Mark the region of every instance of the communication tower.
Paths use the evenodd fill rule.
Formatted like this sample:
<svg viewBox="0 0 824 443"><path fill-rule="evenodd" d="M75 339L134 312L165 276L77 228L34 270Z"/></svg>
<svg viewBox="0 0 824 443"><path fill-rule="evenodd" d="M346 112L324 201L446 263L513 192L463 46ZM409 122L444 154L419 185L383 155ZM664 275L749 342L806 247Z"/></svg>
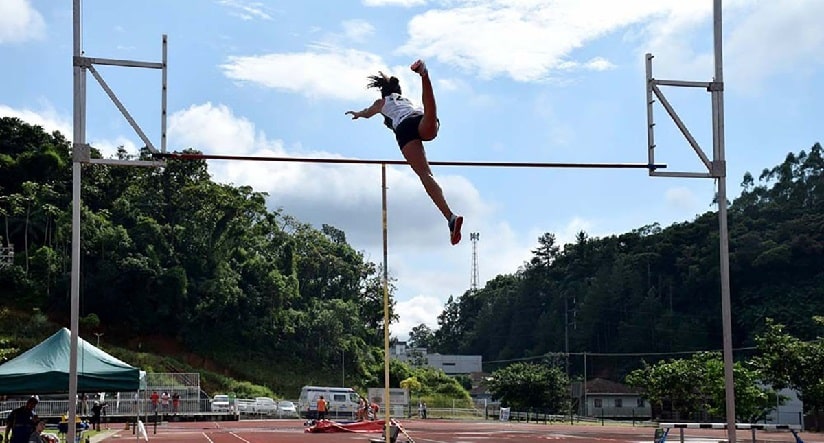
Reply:
<svg viewBox="0 0 824 443"><path fill-rule="evenodd" d="M471 291L477 291L478 287L478 264L477 247L477 243L479 239L479 233L475 232L470 233L470 239L472 242L472 266L471 287Z"/></svg>

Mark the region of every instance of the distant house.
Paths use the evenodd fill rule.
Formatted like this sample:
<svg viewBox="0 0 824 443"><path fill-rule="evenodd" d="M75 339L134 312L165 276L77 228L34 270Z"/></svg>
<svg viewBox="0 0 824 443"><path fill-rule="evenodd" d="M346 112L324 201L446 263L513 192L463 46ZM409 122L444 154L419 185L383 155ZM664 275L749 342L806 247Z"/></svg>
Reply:
<svg viewBox="0 0 824 443"><path fill-rule="evenodd" d="M467 375L474 372L481 372L482 368L482 356L478 355L446 355L435 353L432 354L428 353L426 348L407 347L406 342L397 342L390 349L390 358L405 362L414 367L429 367L441 369L448 375Z"/></svg>
<svg viewBox="0 0 824 443"><path fill-rule="evenodd" d="M600 378L596 378L586 381L584 408L583 415L587 416L620 419L650 419L652 414L651 405L641 396L639 391L629 386L616 382Z"/></svg>
<svg viewBox="0 0 824 443"><path fill-rule="evenodd" d="M477 372L472 372L469 376L472 386L470 392L470 396L476 403L476 405L485 405L493 403L498 403L497 401L493 401L493 396L488 387L487 383L491 378L489 373Z"/></svg>

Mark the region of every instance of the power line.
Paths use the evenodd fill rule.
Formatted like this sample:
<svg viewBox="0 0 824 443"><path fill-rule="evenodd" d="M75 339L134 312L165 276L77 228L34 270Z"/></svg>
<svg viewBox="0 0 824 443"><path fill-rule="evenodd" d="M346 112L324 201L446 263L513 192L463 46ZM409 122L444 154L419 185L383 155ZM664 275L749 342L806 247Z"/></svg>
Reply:
<svg viewBox="0 0 824 443"><path fill-rule="evenodd" d="M634 357L655 356L678 355L691 355L706 352L723 352L719 349L717 350L706 350L684 351L662 352L630 353L610 353L588 352L572 352L568 353L558 352L552 352L530 357L524 357L512 359L483 361L486 363L506 363L535 360L543 359L548 357L565 356L608 357ZM756 350L758 347L742 347L733 349L734 352Z"/></svg>

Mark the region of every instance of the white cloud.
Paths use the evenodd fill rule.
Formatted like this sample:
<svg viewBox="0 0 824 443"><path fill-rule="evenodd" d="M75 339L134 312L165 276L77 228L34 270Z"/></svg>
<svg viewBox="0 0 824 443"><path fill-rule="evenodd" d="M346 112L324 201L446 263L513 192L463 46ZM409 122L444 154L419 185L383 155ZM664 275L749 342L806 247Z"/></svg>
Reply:
<svg viewBox="0 0 824 443"><path fill-rule="evenodd" d="M469 231L482 230L487 251L495 251L495 259L489 258L481 275L488 276L511 272L521 263L532 242L522 242L507 225L487 221L494 219L494 208L482 200L476 188L463 177L444 173L436 176L452 206L466 217L464 241L456 247L449 246L447 224L427 196L416 176L405 166L387 167L389 255L389 271L398 281L398 300L406 300L410 295L443 302L449 294L460 296L469 284ZM370 165L361 166L239 161L209 161L209 169L215 180L238 185L251 185L255 190L268 192L270 208L284 207L285 212L315 226L325 223L333 225L344 231L350 244L366 253L367 259L380 263L382 258L381 189L380 167ZM287 149L282 141L270 138L247 119L236 115L227 106L204 103L170 115L169 142L171 146L194 147L210 153L230 153L242 155L321 157L338 157L327 152L319 151ZM422 323L420 316L399 310L403 323ZM393 326L393 335L405 334L404 326ZM429 322L442 311L429 307Z"/></svg>
<svg viewBox="0 0 824 443"><path fill-rule="evenodd" d="M376 98L374 91L367 91L365 87L366 76L387 69L381 58L370 53L351 49L343 50L322 46L315 46L311 51L300 53L270 54L258 56L231 56L226 64L221 65L225 75L231 79L289 92L299 93L311 98L329 97L345 100L361 101L367 98ZM334 83L329 81L332 75L335 79Z"/></svg>
<svg viewBox="0 0 824 443"><path fill-rule="evenodd" d="M66 116L62 116L49 104L45 104L42 110L17 109L4 105L0 105L0 116L5 117L15 117L20 119L29 124L41 126L46 131L50 133L54 131L59 131L70 141L73 133L72 124Z"/></svg>
<svg viewBox="0 0 824 443"><path fill-rule="evenodd" d="M724 24L724 68L726 89L737 92L751 93L759 90L767 79L778 74L804 74L805 68L824 63L824 55L820 49L824 43L824 30L817 19L824 14L824 3L818 0L800 0L788 3L751 0L731 0L724 2L723 18ZM647 23L640 37L645 40L640 50L655 54L654 75L658 78L706 81L714 77L711 2L683 2L682 6Z"/></svg>
<svg viewBox="0 0 824 443"><path fill-rule="evenodd" d="M437 317L443 310L444 304L438 297L418 295L410 299L398 302L396 306L396 312L401 313L398 323L392 325L390 333L401 340L407 340L409 331L413 328L421 324L425 324L434 330L438 328Z"/></svg>
<svg viewBox="0 0 824 443"><path fill-rule="evenodd" d="M615 65L602 57L596 57L583 64L587 69L597 71L603 71L615 68Z"/></svg>
<svg viewBox="0 0 824 443"><path fill-rule="evenodd" d="M243 0L219 0L218 3L232 9L232 14L244 20L251 20L255 19L272 20L272 17L266 6L262 2Z"/></svg>
<svg viewBox="0 0 824 443"><path fill-rule="evenodd" d="M408 7L424 5L427 3L427 0L363 0L362 3L366 6L372 7L391 6L395 6Z"/></svg>
<svg viewBox="0 0 824 443"><path fill-rule="evenodd" d="M664 14L680 14L693 8L687 4L700 2L684 2L676 0L665 0L654 2L635 0L616 2L568 0L511 2L503 0L488 1L463 0L442 3L449 8L432 9L414 17L408 25L409 41L400 49L402 53L431 58L475 71L485 78L506 75L518 81L535 81L549 78L555 70L586 68L596 70L609 68L611 64L601 57L596 57L588 62L579 62L572 59L574 51L606 35Z"/></svg>
<svg viewBox="0 0 824 443"><path fill-rule="evenodd" d="M216 180L238 184L247 184L270 194L270 202L273 207L285 207L288 213L317 226L326 222L343 229L352 243L366 247L380 246L381 183L379 166L360 166L240 161L228 162L214 161L209 166ZM268 156L341 157L327 152L309 149L287 151L282 141L271 139L245 118L234 115L228 107L206 103L172 114L169 124L169 142L171 146L192 147L211 153ZM397 247L425 250L436 245L441 246L447 241L447 230L445 222L427 196L419 180L407 166L387 167L387 186L389 190L389 215L392 225L390 232ZM477 190L464 177L444 174L436 176L452 206L468 217L479 217L490 210L482 201Z"/></svg>
<svg viewBox="0 0 824 443"><path fill-rule="evenodd" d="M29 124L41 126L46 132L50 132L58 131L71 142L73 131L72 124L67 116L62 115L58 112L48 103L45 102L41 110L17 109L4 105L0 105L0 117L16 117ZM107 139L97 139L92 136L89 142L91 146L100 150L104 158L113 158L117 152L117 148L123 146L129 153L138 154L138 148L134 141L124 136L118 136L111 140Z"/></svg>
<svg viewBox="0 0 824 443"><path fill-rule="evenodd" d="M556 233L556 238L559 244L563 245L570 243L575 243L576 236L582 231L586 233L589 237L598 236L600 235L594 232L595 223L581 217L572 217L563 228L560 232Z"/></svg>
<svg viewBox="0 0 824 443"><path fill-rule="evenodd" d="M688 212L699 213L703 202L706 198L699 198L690 188L684 187L673 187L666 190L665 195L665 200L667 205L682 212Z"/></svg>
<svg viewBox="0 0 824 443"><path fill-rule="evenodd" d="M100 151L103 158L115 158L119 147L123 147L129 154L137 155L139 151L138 146L132 140L122 136L117 136L113 140L105 139L98 139L92 140L89 144Z"/></svg>
<svg viewBox="0 0 824 443"><path fill-rule="evenodd" d="M364 101L370 102L380 97L377 92L366 88L367 76L374 75L379 71L398 77L407 97L420 97L420 78L410 70L408 65L387 67L381 57L367 52L351 49L342 49L332 45L313 45L307 53L267 54L256 56L231 56L226 63L220 66L228 78L264 87L287 92L301 94L310 99L328 98L356 102L361 107ZM330 82L329 78L334 78L335 82Z"/></svg>
<svg viewBox="0 0 824 443"><path fill-rule="evenodd" d="M45 32L45 23L41 15L31 4L29 0L4 0L0 2L0 44L15 43L25 42L29 40L42 38Z"/></svg>
<svg viewBox="0 0 824 443"><path fill-rule="evenodd" d="M713 76L712 31L712 2L671 0L656 1L632 0L616 2L565 0L504 1L451 0L441 2L442 8L429 10L412 18L408 26L409 39L398 51L417 57L433 58L475 72L485 78L506 75L518 81L538 81L552 78L560 72L583 69L599 71L613 68L614 64L602 56L595 56L586 61L575 60L576 51L611 33L624 32L629 39L641 42L640 52L650 52L656 55L655 72L658 78L709 80ZM798 72L798 62L821 64L824 60L824 29L817 19L824 14L824 3L819 0L800 0L789 3L748 0L731 0L724 3L725 60L728 82L739 82L738 89L753 89L775 73Z"/></svg>
<svg viewBox="0 0 824 443"><path fill-rule="evenodd" d="M740 17L733 16L734 24L725 41L725 80L729 80L731 87L748 91L758 90L767 78L777 74L804 74L813 67L824 63L824 29L821 25L821 17L824 17L824 3L819 0L799 0L791 2L774 2L764 1L758 2L746 11L741 11Z"/></svg>
<svg viewBox="0 0 824 443"><path fill-rule="evenodd" d="M368 22L364 20L348 20L341 23L346 37L352 40L358 41L362 41L366 38L374 34L375 28Z"/></svg>

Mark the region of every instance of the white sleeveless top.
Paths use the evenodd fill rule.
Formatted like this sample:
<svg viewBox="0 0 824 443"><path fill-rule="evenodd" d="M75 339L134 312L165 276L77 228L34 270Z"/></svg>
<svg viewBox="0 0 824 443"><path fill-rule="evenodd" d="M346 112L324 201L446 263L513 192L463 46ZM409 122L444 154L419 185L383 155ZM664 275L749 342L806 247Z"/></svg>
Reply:
<svg viewBox="0 0 824 443"><path fill-rule="evenodd" d="M410 100L396 93L392 93L384 98L384 103L380 113L392 120L393 129L395 128L406 118L415 114L422 114L423 110L414 106Z"/></svg>

